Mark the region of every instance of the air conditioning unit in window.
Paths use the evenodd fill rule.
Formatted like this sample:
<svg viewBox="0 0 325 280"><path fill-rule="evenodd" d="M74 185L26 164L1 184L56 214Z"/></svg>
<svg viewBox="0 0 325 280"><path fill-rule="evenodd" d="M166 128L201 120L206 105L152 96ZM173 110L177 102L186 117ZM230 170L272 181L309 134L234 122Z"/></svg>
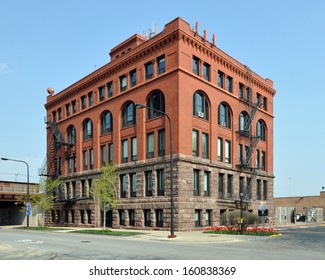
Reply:
<svg viewBox="0 0 325 280"><path fill-rule="evenodd" d="M225 126L227 125L226 122L222 121L221 120L220 125Z"/></svg>
<svg viewBox="0 0 325 280"><path fill-rule="evenodd" d="M205 117L204 113L199 111L198 113L197 111L197 116L201 118L204 118Z"/></svg>

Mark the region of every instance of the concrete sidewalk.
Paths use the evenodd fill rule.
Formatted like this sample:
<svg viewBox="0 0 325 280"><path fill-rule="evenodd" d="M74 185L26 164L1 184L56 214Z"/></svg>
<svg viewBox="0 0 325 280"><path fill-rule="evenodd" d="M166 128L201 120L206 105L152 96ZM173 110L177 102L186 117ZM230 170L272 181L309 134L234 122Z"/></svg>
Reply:
<svg viewBox="0 0 325 280"><path fill-rule="evenodd" d="M215 242L237 242L247 240L254 238L254 236L244 235L238 235L216 234L209 234L203 233L203 227L202 230L194 231L183 231L175 232L176 238L169 238L170 231L144 230L115 229L109 229L115 231L122 231L139 232L139 235L129 236L124 238L158 241L175 242L204 242L208 243ZM303 228L317 226L325 226L325 222L317 223L312 223L300 222L302 223L290 224L285 224L269 226L271 228L278 229L280 234L291 228ZM59 230L55 232L61 233L65 233L83 229L85 228L71 228L71 227L64 230ZM0 226L0 228L13 229L22 226ZM89 229L102 229L100 228L86 228Z"/></svg>

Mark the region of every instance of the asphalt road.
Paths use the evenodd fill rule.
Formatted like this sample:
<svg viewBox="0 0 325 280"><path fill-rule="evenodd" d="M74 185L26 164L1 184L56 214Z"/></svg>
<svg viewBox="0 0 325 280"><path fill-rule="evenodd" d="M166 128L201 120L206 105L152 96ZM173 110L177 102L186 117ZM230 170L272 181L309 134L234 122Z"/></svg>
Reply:
<svg viewBox="0 0 325 280"><path fill-rule="evenodd" d="M287 229L283 231L281 236L273 237L252 237L244 236L223 242L214 241L208 242L186 242L155 240L144 240L140 238L132 237L102 236L73 233L29 231L18 229L0 229L0 260L111 260L188 260L309 260L325 260L325 227L318 226L305 228Z"/></svg>

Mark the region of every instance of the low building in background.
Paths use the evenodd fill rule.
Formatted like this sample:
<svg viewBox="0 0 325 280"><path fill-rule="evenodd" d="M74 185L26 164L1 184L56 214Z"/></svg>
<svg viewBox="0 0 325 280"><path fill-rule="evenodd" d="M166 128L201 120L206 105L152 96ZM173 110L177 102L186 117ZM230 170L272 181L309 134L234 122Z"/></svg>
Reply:
<svg viewBox="0 0 325 280"><path fill-rule="evenodd" d="M273 200L276 212L275 217L276 223L281 224L285 223L308 222L319 222L324 220L325 214L325 191L321 191L319 196L306 196L288 197L284 197L274 198Z"/></svg>

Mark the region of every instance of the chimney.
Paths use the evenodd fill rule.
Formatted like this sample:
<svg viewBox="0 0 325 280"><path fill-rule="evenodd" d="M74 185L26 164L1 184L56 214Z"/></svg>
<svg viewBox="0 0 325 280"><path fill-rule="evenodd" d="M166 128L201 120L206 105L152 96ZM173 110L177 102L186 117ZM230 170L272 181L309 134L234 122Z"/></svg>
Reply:
<svg viewBox="0 0 325 280"><path fill-rule="evenodd" d="M215 33L213 34L212 43L215 47L216 45L216 34Z"/></svg>
<svg viewBox="0 0 325 280"><path fill-rule="evenodd" d="M208 41L208 31L206 28L204 31L204 40L207 41Z"/></svg>

